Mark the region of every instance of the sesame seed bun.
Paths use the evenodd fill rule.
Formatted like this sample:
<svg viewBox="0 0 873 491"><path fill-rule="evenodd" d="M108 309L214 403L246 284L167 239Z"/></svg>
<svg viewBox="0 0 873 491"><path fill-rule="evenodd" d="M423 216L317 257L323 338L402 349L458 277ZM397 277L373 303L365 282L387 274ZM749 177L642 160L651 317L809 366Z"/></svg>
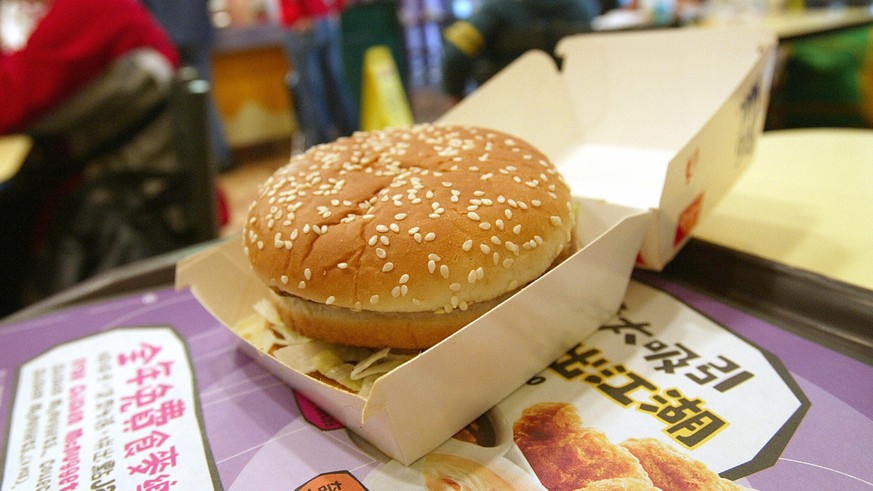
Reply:
<svg viewBox="0 0 873 491"><path fill-rule="evenodd" d="M485 128L427 124L360 133L309 149L275 172L262 186L248 213L243 236L244 250L256 274L271 288L280 313L289 326L305 335L332 342L377 347L424 349L453 333L549 269L554 263L572 252L574 219L569 188L546 156L518 137Z"/></svg>

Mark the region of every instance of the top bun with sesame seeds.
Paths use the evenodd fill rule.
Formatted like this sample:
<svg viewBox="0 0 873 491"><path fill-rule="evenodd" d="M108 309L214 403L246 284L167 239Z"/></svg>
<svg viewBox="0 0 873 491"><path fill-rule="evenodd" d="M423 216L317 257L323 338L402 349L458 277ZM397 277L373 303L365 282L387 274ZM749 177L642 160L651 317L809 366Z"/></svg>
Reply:
<svg viewBox="0 0 873 491"><path fill-rule="evenodd" d="M286 324L303 335L331 342L361 346L418 349L430 347L472 321L574 251L574 216L569 189L556 169L540 151L518 137L485 128L445 125L424 124L357 134L309 149L275 172L262 186L248 213L243 236L245 252L255 272L274 293L273 298Z"/></svg>

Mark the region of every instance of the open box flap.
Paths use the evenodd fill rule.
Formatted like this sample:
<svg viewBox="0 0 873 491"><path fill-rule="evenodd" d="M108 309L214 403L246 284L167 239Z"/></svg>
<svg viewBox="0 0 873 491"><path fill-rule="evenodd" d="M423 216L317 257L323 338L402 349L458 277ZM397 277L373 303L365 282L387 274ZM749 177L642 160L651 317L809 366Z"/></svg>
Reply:
<svg viewBox="0 0 873 491"><path fill-rule="evenodd" d="M563 60L562 75L567 86L576 89L568 92L579 128L578 132L587 144L663 150L675 153L687 144L737 88L758 60L762 47L774 45L775 38L764 30L738 27L734 29L703 29L691 28L593 35L589 34L577 35L562 39L555 50Z"/></svg>
<svg viewBox="0 0 873 491"><path fill-rule="evenodd" d="M539 50L526 53L445 114L438 122L482 125L518 135L541 149L561 170L575 194L638 208L662 208L663 200L688 201L673 190L684 187L686 165L696 154L691 142L708 126L724 131L721 136L735 138L737 119L763 121L762 104L746 114L735 113L743 103L725 105L725 99L749 96L741 90L749 77L761 77L755 64L771 63L762 51L775 52L775 36L761 29L740 27L729 29L677 29L628 33L584 34L564 38L556 49L563 62L560 72L551 57ZM716 168L724 162L697 159L700 168ZM768 70L767 81L759 90L765 100L772 70ZM725 145L720 143L715 151L723 153Z"/></svg>
<svg viewBox="0 0 873 491"><path fill-rule="evenodd" d="M759 29L688 29L572 36L562 40L556 49L564 61L562 76L569 87L584 88L568 92L583 142L561 166L564 174L586 176L573 181L581 194L631 206L665 209L665 200L689 204L701 190L688 192L691 171L698 172L698 188L727 187L741 165L723 160L743 160L747 153L736 138L753 141L762 128L765 109L771 70L760 70L756 65L769 63L776 46L774 35ZM714 181L708 177L726 170L727 174ZM763 71L766 75L765 83L755 87ZM706 156L699 153L699 148L705 148ZM698 138L702 133L709 137L705 140ZM760 56L768 49L771 56Z"/></svg>

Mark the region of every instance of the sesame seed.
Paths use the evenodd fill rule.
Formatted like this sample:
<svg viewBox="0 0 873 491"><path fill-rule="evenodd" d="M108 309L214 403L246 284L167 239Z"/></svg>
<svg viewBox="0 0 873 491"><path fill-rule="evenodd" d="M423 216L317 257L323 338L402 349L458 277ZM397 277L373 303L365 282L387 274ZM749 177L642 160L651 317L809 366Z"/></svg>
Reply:
<svg viewBox="0 0 873 491"><path fill-rule="evenodd" d="M372 235L368 240L368 245L371 246L375 246L378 241L378 236L376 235Z"/></svg>
<svg viewBox="0 0 873 491"><path fill-rule="evenodd" d="M513 227L513 232L515 235L519 235L521 233L522 225L520 224L518 224Z"/></svg>
<svg viewBox="0 0 873 491"><path fill-rule="evenodd" d="M348 263L344 262L342 262L337 264L337 268L343 270L348 268Z"/></svg>
<svg viewBox="0 0 873 491"><path fill-rule="evenodd" d="M444 264L440 266L440 273L443 278L448 279L449 275L449 267Z"/></svg>
<svg viewBox="0 0 873 491"><path fill-rule="evenodd" d="M429 242L435 240L436 236L437 235L433 232L429 232L429 233L425 235L424 240Z"/></svg>
<svg viewBox="0 0 873 491"><path fill-rule="evenodd" d="M465 241L462 247L465 252L466 252L470 251L473 245L473 241L471 239L467 239L469 240Z"/></svg>
<svg viewBox="0 0 873 491"><path fill-rule="evenodd" d="M562 221L560 217L558 216L551 216L550 219L552 225L556 226L560 226L562 225Z"/></svg>
<svg viewBox="0 0 873 491"><path fill-rule="evenodd" d="M305 289L306 287L306 282L301 280L298 284L298 288L301 289Z"/></svg>
<svg viewBox="0 0 873 491"><path fill-rule="evenodd" d="M504 214L506 217L506 218L511 220L513 215L512 211L508 208L506 210L505 208Z"/></svg>
<svg viewBox="0 0 873 491"><path fill-rule="evenodd" d="M380 295L372 295L370 298L370 303L374 305L379 302L380 297L378 296Z"/></svg>
<svg viewBox="0 0 873 491"><path fill-rule="evenodd" d="M491 237L491 242L496 245L500 245L502 244L502 240L497 236L495 235Z"/></svg>
<svg viewBox="0 0 873 491"><path fill-rule="evenodd" d="M491 224L487 222L480 222L479 224L479 228L483 230L487 230L491 228Z"/></svg>
<svg viewBox="0 0 873 491"><path fill-rule="evenodd" d="M312 273L311 275L311 270L310 268L306 268L305 270L304 268L304 276L307 281L311 279Z"/></svg>
<svg viewBox="0 0 873 491"><path fill-rule="evenodd" d="M405 213L399 213L394 215L395 220L401 221L407 217L407 214Z"/></svg>
<svg viewBox="0 0 873 491"><path fill-rule="evenodd" d="M287 275L283 275L279 278L282 283L287 285L289 281L289 279Z"/></svg>
<svg viewBox="0 0 873 491"><path fill-rule="evenodd" d="M449 285L449 289L452 291L456 292L460 290L461 288L461 284L459 283L453 283Z"/></svg>
<svg viewBox="0 0 873 491"><path fill-rule="evenodd" d="M390 245L390 241L388 237L383 235L379 237L379 241L384 245L386 246Z"/></svg>
<svg viewBox="0 0 873 491"><path fill-rule="evenodd" d="M381 224L376 226L376 231L381 233L385 233L389 231L389 227Z"/></svg>
<svg viewBox="0 0 873 491"><path fill-rule="evenodd" d="M477 278L476 272L475 270L471 270L468 274L468 275L467 279L469 284L475 283L475 282Z"/></svg>
<svg viewBox="0 0 873 491"><path fill-rule="evenodd" d="M325 302L328 305L332 305L335 301L335 297L333 296L328 296Z"/></svg>
<svg viewBox="0 0 873 491"><path fill-rule="evenodd" d="M376 249L376 253L377 257L381 259L385 259L387 255L387 253L384 248L378 247Z"/></svg>
<svg viewBox="0 0 873 491"><path fill-rule="evenodd" d="M467 217L472 220L477 221L481 220L480 219L480 216L476 213L471 211L467 213Z"/></svg>
<svg viewBox="0 0 873 491"><path fill-rule="evenodd" d="M480 244L480 250L481 250L483 254L489 254L490 252L490 247L486 244Z"/></svg>
<svg viewBox="0 0 873 491"><path fill-rule="evenodd" d="M434 261L439 261L441 260L440 256L432 253L428 255L428 259Z"/></svg>
<svg viewBox="0 0 873 491"><path fill-rule="evenodd" d="M396 286L391 290L392 297L396 298L400 296L401 294L401 290L400 286Z"/></svg>
<svg viewBox="0 0 873 491"><path fill-rule="evenodd" d="M404 284L408 282L410 278L408 274L404 274L400 276L399 282L401 285Z"/></svg>
<svg viewBox="0 0 873 491"><path fill-rule="evenodd" d="M434 273L436 268L436 264L435 261L431 260L429 260L428 263L428 269L430 273Z"/></svg>

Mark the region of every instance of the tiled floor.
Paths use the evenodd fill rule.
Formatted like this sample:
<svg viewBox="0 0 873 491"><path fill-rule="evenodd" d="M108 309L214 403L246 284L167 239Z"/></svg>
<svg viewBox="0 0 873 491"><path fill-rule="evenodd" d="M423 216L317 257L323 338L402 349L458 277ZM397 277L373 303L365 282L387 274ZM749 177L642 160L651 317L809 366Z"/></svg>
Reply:
<svg viewBox="0 0 873 491"><path fill-rule="evenodd" d="M290 156L290 143L277 142L255 152L238 152L236 166L231 170L221 174L218 179L219 186L225 195L229 210L228 223L222 227L221 236L228 236L241 231L247 208L256 195L258 184L265 180L273 171L287 162ZM430 122L435 120L450 107L449 99L436 89L428 88L414 90L409 96L416 122Z"/></svg>

